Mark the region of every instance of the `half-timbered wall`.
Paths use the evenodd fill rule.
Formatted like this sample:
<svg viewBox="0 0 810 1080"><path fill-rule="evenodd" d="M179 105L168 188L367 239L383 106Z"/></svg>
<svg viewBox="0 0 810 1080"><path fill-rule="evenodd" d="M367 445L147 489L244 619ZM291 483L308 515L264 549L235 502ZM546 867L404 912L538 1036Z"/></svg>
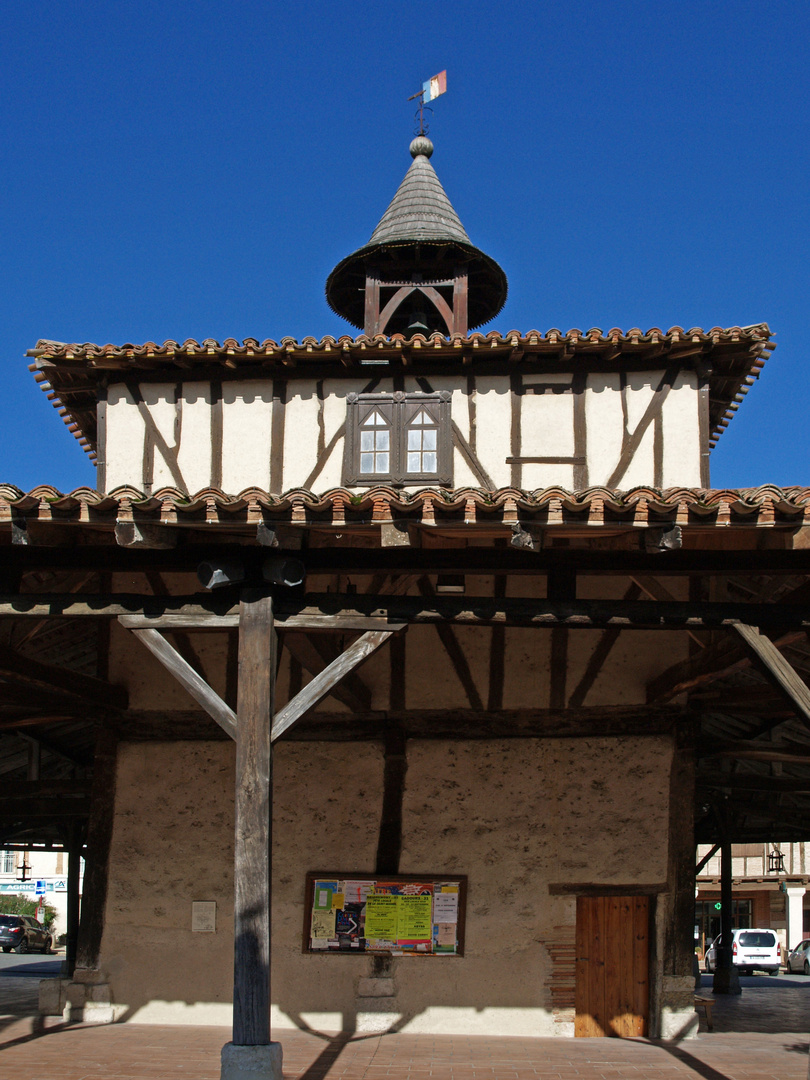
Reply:
<svg viewBox="0 0 810 1080"><path fill-rule="evenodd" d="M375 377L372 365L362 378L210 381L167 383L116 383L107 388L105 445L99 447L99 487L106 491L128 484L148 494L169 486L192 494L211 486L233 494L252 486L278 493L299 487L320 492L343 485L348 396L369 393L445 393L451 396L452 486L537 488L555 485L577 490L596 484L625 489L644 484L662 487L707 485L707 429L697 375L689 370L412 377Z"/></svg>

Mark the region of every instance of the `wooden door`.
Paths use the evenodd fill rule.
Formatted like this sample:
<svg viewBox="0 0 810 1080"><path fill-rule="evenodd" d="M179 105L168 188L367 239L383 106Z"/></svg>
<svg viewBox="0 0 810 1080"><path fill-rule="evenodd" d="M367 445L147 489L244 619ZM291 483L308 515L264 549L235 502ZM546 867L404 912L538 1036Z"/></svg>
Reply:
<svg viewBox="0 0 810 1080"><path fill-rule="evenodd" d="M577 897L576 938L575 1033L577 1037L629 1037L646 1035L649 1010L648 942L649 934L649 909L647 896L603 897Z"/></svg>

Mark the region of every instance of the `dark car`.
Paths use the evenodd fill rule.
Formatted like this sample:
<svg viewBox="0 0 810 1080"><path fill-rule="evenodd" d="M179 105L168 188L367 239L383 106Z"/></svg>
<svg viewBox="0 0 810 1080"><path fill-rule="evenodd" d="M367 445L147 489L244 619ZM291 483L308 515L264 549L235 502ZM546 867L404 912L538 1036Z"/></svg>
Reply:
<svg viewBox="0 0 810 1080"><path fill-rule="evenodd" d="M18 953L26 953L38 947L44 954L50 952L53 941L50 931L33 917L24 915L10 915L0 914L0 945L6 954L13 950Z"/></svg>

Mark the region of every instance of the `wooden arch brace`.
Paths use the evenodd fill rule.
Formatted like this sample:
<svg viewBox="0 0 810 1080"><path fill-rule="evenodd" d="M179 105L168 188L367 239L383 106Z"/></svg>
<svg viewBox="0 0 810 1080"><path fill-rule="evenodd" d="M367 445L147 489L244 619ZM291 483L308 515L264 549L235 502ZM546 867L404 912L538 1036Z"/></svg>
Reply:
<svg viewBox="0 0 810 1080"><path fill-rule="evenodd" d="M274 715L271 736L273 742L326 697L343 677L358 667L396 632L403 626L395 630L378 630L366 632L315 676L292 700ZM233 739L237 738L237 717L233 711L156 628L130 630L205 711Z"/></svg>
<svg viewBox="0 0 810 1080"><path fill-rule="evenodd" d="M401 287L388 302L380 313L377 322L377 332L384 333L386 325L394 313L405 299L414 292L419 291L436 306L439 313L445 322L448 333L453 333L455 329L453 312L438 290L428 285L422 283Z"/></svg>

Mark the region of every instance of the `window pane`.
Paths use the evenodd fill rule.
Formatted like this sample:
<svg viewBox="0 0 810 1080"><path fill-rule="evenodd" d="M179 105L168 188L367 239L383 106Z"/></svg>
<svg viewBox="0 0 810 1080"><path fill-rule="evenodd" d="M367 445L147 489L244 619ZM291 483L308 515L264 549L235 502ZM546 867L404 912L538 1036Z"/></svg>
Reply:
<svg viewBox="0 0 810 1080"><path fill-rule="evenodd" d="M428 473L433 473L437 472L437 456L435 452L427 452L422 455L423 461L423 466L422 471Z"/></svg>
<svg viewBox="0 0 810 1080"><path fill-rule="evenodd" d="M425 429L423 436L423 448L426 450L430 450L435 451L437 447L437 432L435 428Z"/></svg>
<svg viewBox="0 0 810 1080"><path fill-rule="evenodd" d="M360 472L366 474L374 473L374 453L361 453L360 460Z"/></svg>
<svg viewBox="0 0 810 1080"><path fill-rule="evenodd" d="M360 447L362 452L368 452L373 450L374 446L374 432L365 430L360 432L361 438Z"/></svg>
<svg viewBox="0 0 810 1080"><path fill-rule="evenodd" d="M376 439L376 450L389 451L389 430L382 430L375 433Z"/></svg>
<svg viewBox="0 0 810 1080"><path fill-rule="evenodd" d="M422 455L419 453L409 452L407 456L407 471L410 473L417 473L422 471L421 464L421 459Z"/></svg>
<svg viewBox="0 0 810 1080"><path fill-rule="evenodd" d="M408 432L408 450L419 450L421 447L421 442L422 432L411 428Z"/></svg>
<svg viewBox="0 0 810 1080"><path fill-rule="evenodd" d="M387 473L389 470L389 453L378 453L376 456L377 462L377 466L374 471L378 473Z"/></svg>

